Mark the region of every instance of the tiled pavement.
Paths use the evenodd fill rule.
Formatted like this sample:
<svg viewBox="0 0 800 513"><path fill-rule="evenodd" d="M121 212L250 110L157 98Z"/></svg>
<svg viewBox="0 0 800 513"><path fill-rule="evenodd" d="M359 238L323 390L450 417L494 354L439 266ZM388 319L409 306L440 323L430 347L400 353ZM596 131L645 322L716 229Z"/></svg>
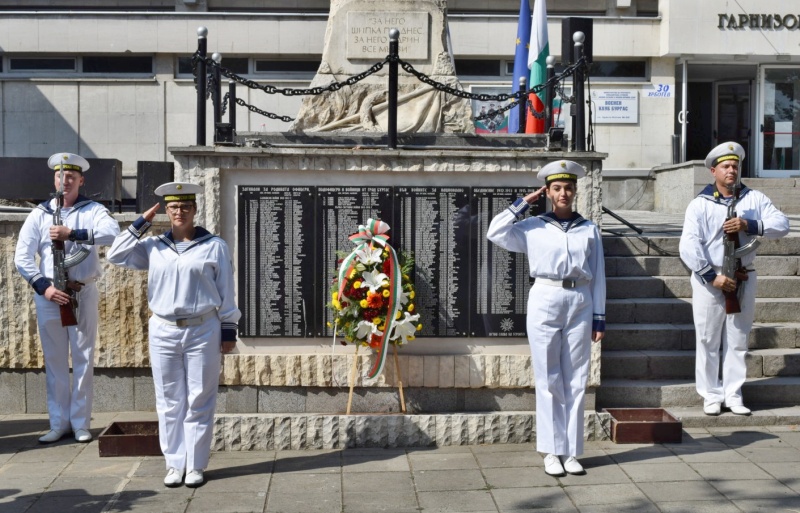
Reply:
<svg viewBox="0 0 800 513"><path fill-rule="evenodd" d="M619 445L609 442L589 442L581 460L587 468L586 476L549 477L543 473L542 459L533 445L458 446L433 449L352 449L340 451L304 451L213 453L205 485L196 489L182 488L168 489L163 486L164 464L161 457L133 457L99 458L97 442L78 444L68 437L50 446L39 445L36 439L48 429L44 415L0 415L0 513L127 512L380 512L505 512L510 511L679 513L726 512L800 512L800 430L799 426L735 427L685 430L683 444ZM93 434L113 420L151 420L153 414L131 413L95 414Z"/></svg>

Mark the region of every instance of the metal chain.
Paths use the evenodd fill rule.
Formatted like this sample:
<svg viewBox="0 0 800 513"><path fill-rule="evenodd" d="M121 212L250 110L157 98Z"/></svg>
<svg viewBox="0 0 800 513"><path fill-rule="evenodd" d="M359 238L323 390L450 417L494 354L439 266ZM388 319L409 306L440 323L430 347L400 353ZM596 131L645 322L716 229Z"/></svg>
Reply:
<svg viewBox="0 0 800 513"><path fill-rule="evenodd" d="M224 95L222 104L221 109L221 115L225 115L226 114L227 106L229 100L230 92L226 92L226 94Z"/></svg>
<svg viewBox="0 0 800 513"><path fill-rule="evenodd" d="M236 103L241 106L245 107L252 112L262 115L271 119L279 120L285 122L290 122L295 119L287 116L279 116L276 114L261 110L254 106L247 104L243 99L236 97Z"/></svg>

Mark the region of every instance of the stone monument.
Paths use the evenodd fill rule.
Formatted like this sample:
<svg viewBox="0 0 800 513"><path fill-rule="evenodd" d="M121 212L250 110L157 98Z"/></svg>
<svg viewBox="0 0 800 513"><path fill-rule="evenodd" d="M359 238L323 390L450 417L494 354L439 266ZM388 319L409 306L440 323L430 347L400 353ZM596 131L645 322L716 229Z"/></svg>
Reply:
<svg viewBox="0 0 800 513"><path fill-rule="evenodd" d="M339 82L363 72L375 63L383 61L389 53L389 30L399 30L399 57L436 81L460 89L448 43L446 0L332 0L321 64L310 87L323 87L333 82ZM388 66L354 85L321 95L305 97L292 127L292 131L321 132L387 132L387 108ZM424 83L401 69L399 79L397 128L400 133L469 133L474 131L469 101L442 92Z"/></svg>

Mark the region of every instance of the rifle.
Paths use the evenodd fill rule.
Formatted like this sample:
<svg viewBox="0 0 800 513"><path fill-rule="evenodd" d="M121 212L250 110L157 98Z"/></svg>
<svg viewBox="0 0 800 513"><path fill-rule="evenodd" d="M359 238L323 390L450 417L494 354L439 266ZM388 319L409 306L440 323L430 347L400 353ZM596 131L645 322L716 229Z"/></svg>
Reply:
<svg viewBox="0 0 800 513"><path fill-rule="evenodd" d="M734 291L724 291L726 314L742 312L739 297L741 291L741 283L748 280L747 270L741 265L741 257L755 250L762 243L755 238L743 246L740 245L738 232L726 233L723 241L724 251L722 274L729 278L736 280L736 287ZM738 216L735 210L741 190L741 180L739 174L733 188L733 198L728 207L726 221Z"/></svg>
<svg viewBox="0 0 800 513"><path fill-rule="evenodd" d="M83 284L69 281L67 269L83 261L89 254L90 250L82 246L78 252L66 257L65 241L52 240L53 268L53 285L59 290L68 294L70 298L67 304L59 305L61 321L63 327L78 325L77 316L78 303L75 293L81 290ZM60 169L59 190L54 194L56 201L53 217L53 226L62 226L61 210L63 206L64 189L63 184L64 172L62 164Z"/></svg>

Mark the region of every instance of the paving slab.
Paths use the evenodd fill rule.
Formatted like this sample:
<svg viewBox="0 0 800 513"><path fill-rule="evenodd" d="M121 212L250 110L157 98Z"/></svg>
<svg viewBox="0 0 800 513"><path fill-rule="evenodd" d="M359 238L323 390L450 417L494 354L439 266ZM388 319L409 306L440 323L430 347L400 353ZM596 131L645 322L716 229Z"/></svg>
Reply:
<svg viewBox="0 0 800 513"><path fill-rule="evenodd" d="M15 416L12 427L3 425L11 416L0 416L0 452L0 513L32 513L69 511L207 513L259 511L297 513L336 512L461 512L465 513L536 512L625 513L629 512L712 513L800 510L800 432L796 424L750 427L685 428L681 444L615 444L609 441L586 443L586 453L579 458L587 470L587 475L555 478L544 474L541 457L533 444L456 446L425 449L372 449L212 452L205 485L197 489L163 487L166 466L162 457L99 458L97 442L82 445L69 440L50 445L38 445L33 437L42 432L42 416ZM113 421L115 415L103 412L103 421Z"/></svg>

